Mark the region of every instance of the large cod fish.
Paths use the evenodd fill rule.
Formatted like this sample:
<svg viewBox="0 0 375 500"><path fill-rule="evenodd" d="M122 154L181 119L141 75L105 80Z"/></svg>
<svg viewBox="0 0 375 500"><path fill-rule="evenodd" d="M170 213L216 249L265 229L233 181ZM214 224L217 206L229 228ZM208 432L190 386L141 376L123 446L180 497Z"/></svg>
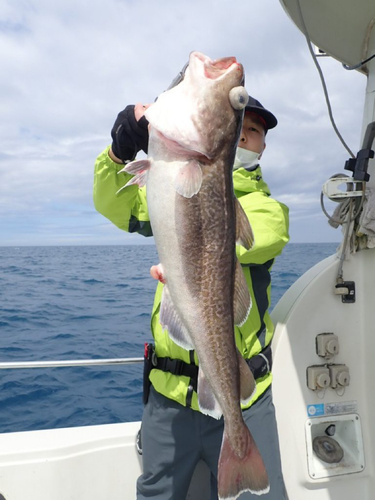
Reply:
<svg viewBox="0 0 375 500"><path fill-rule="evenodd" d="M157 271L158 277L164 284L160 315L160 321L176 344L188 350L195 349L199 360L198 399L201 411L216 418L224 417L224 431L218 467L218 490L220 499L236 499L244 490L261 495L270 489L263 460L243 419L239 401L249 401L255 390L255 383L252 373L236 347L234 336L234 324L240 325L245 322L252 304L243 273L235 254L236 241L248 249L253 245L253 234L247 218L234 194L232 180L232 169L248 96L243 86L244 78L243 68L233 56L214 61L199 52L192 52L184 79L176 86L160 95L156 102L147 109L146 116L150 124L148 158L128 164L123 170L135 175L128 184L146 185L149 215L160 261Z"/></svg>

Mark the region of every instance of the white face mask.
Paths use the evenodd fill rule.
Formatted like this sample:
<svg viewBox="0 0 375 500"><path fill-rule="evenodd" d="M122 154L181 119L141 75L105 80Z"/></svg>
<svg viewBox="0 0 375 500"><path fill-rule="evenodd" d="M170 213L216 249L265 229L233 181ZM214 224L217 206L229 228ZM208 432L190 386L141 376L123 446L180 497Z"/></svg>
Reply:
<svg viewBox="0 0 375 500"><path fill-rule="evenodd" d="M233 171L239 168L249 168L254 166L258 164L261 154L243 148L237 147L235 159L233 167Z"/></svg>

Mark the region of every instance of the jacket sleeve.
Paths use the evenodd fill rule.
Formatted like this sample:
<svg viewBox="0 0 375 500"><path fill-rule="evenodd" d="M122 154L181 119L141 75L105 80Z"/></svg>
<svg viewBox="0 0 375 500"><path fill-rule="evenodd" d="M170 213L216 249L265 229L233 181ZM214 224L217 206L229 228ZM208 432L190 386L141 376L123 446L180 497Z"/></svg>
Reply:
<svg viewBox="0 0 375 500"><path fill-rule="evenodd" d="M119 228L128 232L137 232L145 236L152 236L152 233L148 214L146 196L146 187L140 188L136 185L130 186L117 193L119 189L125 185L132 176L126 173L118 173L124 166L112 161L108 154L109 146L98 157L95 164L93 197L95 209L107 218Z"/></svg>
<svg viewBox="0 0 375 500"><path fill-rule="evenodd" d="M289 240L289 236L288 232L289 228L288 207L281 203L273 199L263 192L254 192L238 198L249 220L253 230L255 243L249 251L240 245L236 245L236 252L241 264L262 264L279 255Z"/></svg>

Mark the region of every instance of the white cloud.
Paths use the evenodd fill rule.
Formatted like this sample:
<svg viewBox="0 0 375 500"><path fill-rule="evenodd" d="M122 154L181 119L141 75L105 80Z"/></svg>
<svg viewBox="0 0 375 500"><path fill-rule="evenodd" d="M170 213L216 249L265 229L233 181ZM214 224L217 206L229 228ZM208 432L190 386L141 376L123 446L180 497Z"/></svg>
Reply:
<svg viewBox="0 0 375 500"><path fill-rule="evenodd" d="M291 208L304 208L302 209L310 208L316 204L316 200L315 196L312 196L306 193L301 193L297 194L293 193L291 194L284 194L279 196L278 199L281 202L287 205Z"/></svg>
<svg viewBox="0 0 375 500"><path fill-rule="evenodd" d="M118 112L126 105L137 101L150 102L167 86L186 61L191 50L199 50L214 58L234 54L246 67L246 88L278 117L279 125L267 138L268 145L262 161L264 175L276 197L290 203L292 223L301 210L314 226L318 235L323 219L318 218L320 185L332 174L342 170L348 155L337 139L329 122L320 82L302 34L294 27L277 1L269 0L244 2L239 0L172 1L92 0L53 2L46 0L7 0L0 3L0 89L2 94L0 133L0 219L2 244L20 243L25 237L34 244L53 242L89 241L93 243L135 241L136 235L126 235L96 213L92 203L93 166L97 154L110 142L110 130ZM338 62L326 58L322 62L337 124L351 147L356 151L359 144L364 91L366 80L364 76L343 70ZM300 242L304 239L307 230L302 225L298 227Z"/></svg>

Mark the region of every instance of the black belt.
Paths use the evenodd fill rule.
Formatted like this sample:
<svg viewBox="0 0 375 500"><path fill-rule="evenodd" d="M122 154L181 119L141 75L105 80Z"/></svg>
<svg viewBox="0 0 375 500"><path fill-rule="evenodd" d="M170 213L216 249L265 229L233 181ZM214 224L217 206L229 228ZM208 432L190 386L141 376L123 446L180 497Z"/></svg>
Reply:
<svg viewBox="0 0 375 500"><path fill-rule="evenodd" d="M152 367L172 374L181 376L182 375L190 378L190 384L195 391L197 390L198 373L199 367L194 364L190 364L178 359L172 359L168 357L158 357L154 354L152 357ZM261 378L271 371L272 365L272 354L271 347L269 344L265 349L255 356L246 360L246 361L252 372L255 379Z"/></svg>

